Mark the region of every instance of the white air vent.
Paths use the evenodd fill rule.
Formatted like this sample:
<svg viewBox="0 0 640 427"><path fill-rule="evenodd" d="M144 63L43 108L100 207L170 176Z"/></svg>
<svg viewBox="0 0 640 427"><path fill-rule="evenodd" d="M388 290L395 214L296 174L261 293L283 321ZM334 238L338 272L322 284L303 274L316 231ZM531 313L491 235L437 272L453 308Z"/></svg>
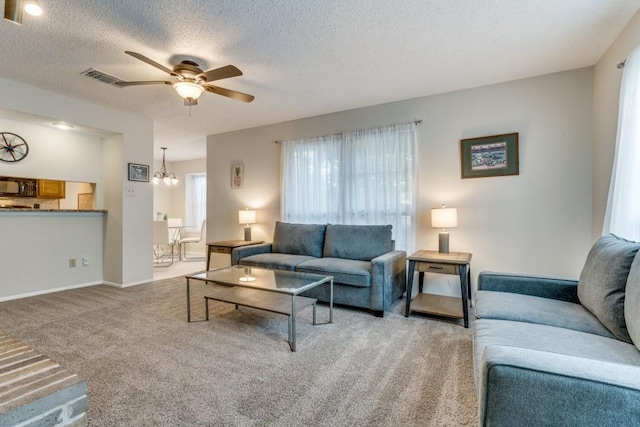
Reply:
<svg viewBox="0 0 640 427"><path fill-rule="evenodd" d="M107 74L101 71L91 68L81 73L81 75L101 81L101 82L113 85L118 82L123 82L123 80L113 76ZM122 86L117 86L120 87Z"/></svg>

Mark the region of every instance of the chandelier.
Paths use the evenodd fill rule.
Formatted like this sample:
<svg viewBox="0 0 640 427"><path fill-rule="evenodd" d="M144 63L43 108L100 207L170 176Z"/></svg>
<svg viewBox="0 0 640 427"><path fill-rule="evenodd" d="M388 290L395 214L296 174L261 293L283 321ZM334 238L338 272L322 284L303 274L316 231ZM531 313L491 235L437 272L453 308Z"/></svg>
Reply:
<svg viewBox="0 0 640 427"><path fill-rule="evenodd" d="M167 173L165 161L165 157L166 147L160 147L163 151L162 166L159 171L154 172L153 179L154 184L175 185L179 182L174 173Z"/></svg>

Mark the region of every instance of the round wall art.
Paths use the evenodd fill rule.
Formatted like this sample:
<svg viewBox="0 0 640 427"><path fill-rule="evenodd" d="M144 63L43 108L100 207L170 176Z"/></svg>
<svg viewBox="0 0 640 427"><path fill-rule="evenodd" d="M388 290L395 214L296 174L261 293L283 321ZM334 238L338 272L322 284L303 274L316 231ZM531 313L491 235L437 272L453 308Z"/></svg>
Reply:
<svg viewBox="0 0 640 427"><path fill-rule="evenodd" d="M23 138L16 134L8 132L0 132L0 161L9 162L17 162L23 159L28 155L29 149L27 142Z"/></svg>

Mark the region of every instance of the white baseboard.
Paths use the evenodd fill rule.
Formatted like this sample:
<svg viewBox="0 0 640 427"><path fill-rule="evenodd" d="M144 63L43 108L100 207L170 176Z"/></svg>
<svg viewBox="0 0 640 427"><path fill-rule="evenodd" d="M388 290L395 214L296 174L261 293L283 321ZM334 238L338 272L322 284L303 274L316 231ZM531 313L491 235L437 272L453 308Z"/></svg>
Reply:
<svg viewBox="0 0 640 427"><path fill-rule="evenodd" d="M104 283L103 281L94 281L96 282L91 282L61 287L57 288L53 288L26 293L8 296L4 297L0 297L0 302L13 300L18 299L26 298L28 297L46 294L68 290L86 287L100 285Z"/></svg>
<svg viewBox="0 0 640 427"><path fill-rule="evenodd" d="M104 281L103 284L114 287L123 288L125 288L149 283L153 281L153 278L149 279L143 280L142 281L132 282L121 284L112 282Z"/></svg>

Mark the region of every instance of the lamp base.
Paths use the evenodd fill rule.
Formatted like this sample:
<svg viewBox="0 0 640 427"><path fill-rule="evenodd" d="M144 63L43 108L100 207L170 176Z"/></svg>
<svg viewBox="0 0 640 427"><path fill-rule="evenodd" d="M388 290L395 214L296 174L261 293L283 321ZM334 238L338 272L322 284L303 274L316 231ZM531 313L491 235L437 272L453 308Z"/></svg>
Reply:
<svg viewBox="0 0 640 427"><path fill-rule="evenodd" d="M247 226L248 227L244 227L244 240L247 241L251 241L251 227Z"/></svg>
<svg viewBox="0 0 640 427"><path fill-rule="evenodd" d="M449 253L449 233L447 232L439 232L439 253Z"/></svg>

